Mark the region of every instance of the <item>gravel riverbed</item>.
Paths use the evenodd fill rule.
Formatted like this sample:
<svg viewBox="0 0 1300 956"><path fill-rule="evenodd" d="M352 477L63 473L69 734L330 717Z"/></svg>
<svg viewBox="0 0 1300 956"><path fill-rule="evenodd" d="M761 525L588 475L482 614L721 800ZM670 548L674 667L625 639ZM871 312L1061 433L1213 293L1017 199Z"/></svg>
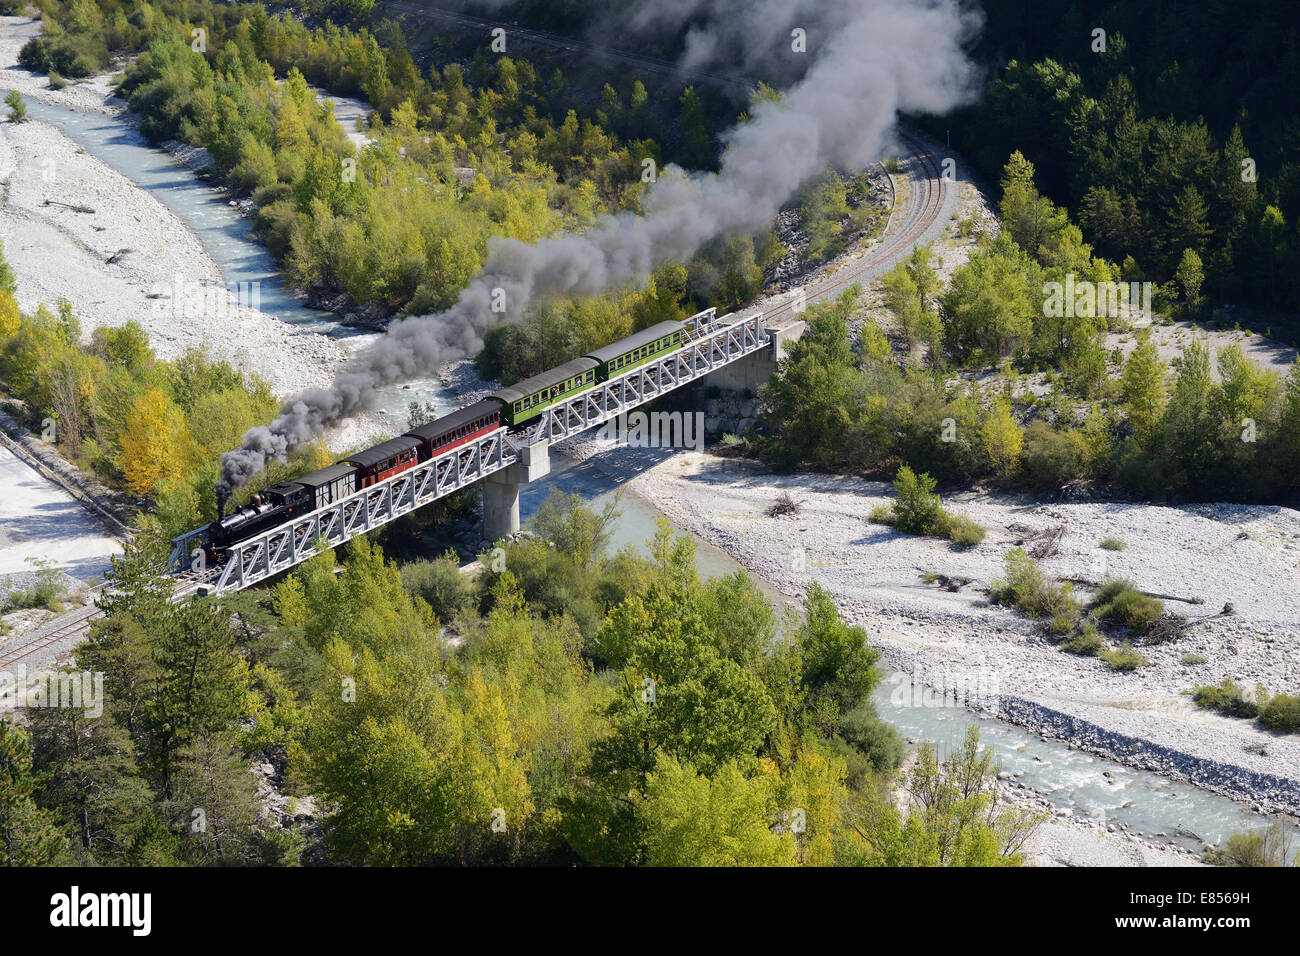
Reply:
<svg viewBox="0 0 1300 956"><path fill-rule="evenodd" d="M933 684L981 689L975 708L1116 760L1203 786L1266 812L1300 813L1300 737L1267 733L1251 723L1197 710L1184 691L1228 676L1249 687L1259 682L1273 692L1300 693L1300 512L1282 507L1209 504L1174 507L1110 501L1043 503L1030 498L969 492L945 502L989 528L983 544L957 552L947 542L906 536L867 520L873 505L886 503L893 493L887 484L853 478L805 474L774 475L752 462L681 450L647 467L646 452L589 440L567 443L565 452L580 459L599 454L598 464L683 527L726 551L786 594L800 595L813 579L829 590L848 617L866 628L888 664ZM1096 581L1112 576L1131 578L1140 589L1201 601L1165 603L1191 620L1186 636L1170 644L1141 648L1150 665L1128 673L1113 672L1099 659L1063 654L1016 612L988 605L984 591L1003 570L1002 555L1027 533L1064 526L1058 553L1039 562L1048 576ZM773 518L766 511L781 492L790 492L800 507L796 514ZM926 571L972 580L954 593L921 580ZM1097 544L1108 535L1125 541L1124 551L1104 551ZM1204 664L1182 663L1189 653L1205 658Z"/></svg>

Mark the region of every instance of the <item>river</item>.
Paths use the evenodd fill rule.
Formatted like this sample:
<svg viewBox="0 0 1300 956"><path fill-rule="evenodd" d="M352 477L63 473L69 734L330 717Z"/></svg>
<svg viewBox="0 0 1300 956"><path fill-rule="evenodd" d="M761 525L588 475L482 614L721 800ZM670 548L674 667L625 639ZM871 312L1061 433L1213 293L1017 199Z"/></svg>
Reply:
<svg viewBox="0 0 1300 956"><path fill-rule="evenodd" d="M971 723L980 726L983 740L995 750L1000 767L1043 794L1056 806L1075 809L1106 823L1122 824L1155 840L1197 848L1203 843L1218 843L1233 831L1266 827L1270 820L1225 797L1145 771L1136 770L1038 737L1006 722L978 717L950 701L939 703L901 674L890 674L874 694L878 710L910 740L934 740L942 753L956 748ZM342 324L334 314L308 308L281 280L268 253L251 235L250 220L240 215L222 194L164 152L149 148L126 121L102 114L78 112L37 102L27 103L31 117L55 125L86 150L156 196L198 235L224 275L260 283L261 308L285 321L336 337L357 349L376 337ZM520 510L525 518L537 508L551 486L578 493L598 507L618 493L618 483L590 462L578 463L553 455L551 477L523 489ZM629 493L619 495L620 514L611 548L644 544L653 534L660 514L650 503ZM380 405L401 422L410 400L432 401L442 413L458 404L455 397L434 378L387 389ZM740 565L724 552L696 538L697 565L706 578L734 572ZM792 602L761 581L764 592L781 607Z"/></svg>

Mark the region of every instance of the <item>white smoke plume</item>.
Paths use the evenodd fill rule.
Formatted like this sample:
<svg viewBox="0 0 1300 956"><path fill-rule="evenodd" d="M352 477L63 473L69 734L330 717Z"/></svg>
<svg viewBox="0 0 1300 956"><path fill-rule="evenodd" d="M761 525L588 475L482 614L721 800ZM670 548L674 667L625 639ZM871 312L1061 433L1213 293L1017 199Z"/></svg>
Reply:
<svg viewBox="0 0 1300 956"><path fill-rule="evenodd" d="M644 195L641 214L605 216L584 234L559 236L528 244L514 240L493 241L485 266L448 311L395 321L379 341L352 359L330 388L313 390L291 399L271 426L250 429L239 449L223 454L218 494L227 495L270 462L322 433L327 426L372 405L378 387L432 372L442 365L476 353L489 326L521 318L530 305L556 295L594 295L629 284L642 284L657 265L688 259L714 237L764 229L802 185L830 165L857 170L879 157L899 112L940 114L968 101L975 91L975 71L961 48L978 28L978 17L958 0L670 0L640 5L620 18L621 29L651 31L691 20L684 63L722 66L718 58L746 57L744 73L762 73L763 57L804 56L811 62L779 102L761 101L750 110L750 119L725 134L726 148L717 173L688 174L670 165ZM807 53L791 51L791 23L807 31ZM493 301L504 302L505 312L492 310Z"/></svg>

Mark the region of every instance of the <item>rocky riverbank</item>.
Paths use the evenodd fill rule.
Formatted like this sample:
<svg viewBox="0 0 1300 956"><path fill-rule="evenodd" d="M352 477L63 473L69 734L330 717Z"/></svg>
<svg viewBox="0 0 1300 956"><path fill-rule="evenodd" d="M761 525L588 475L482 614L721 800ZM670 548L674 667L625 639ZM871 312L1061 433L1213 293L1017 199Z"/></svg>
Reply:
<svg viewBox="0 0 1300 956"><path fill-rule="evenodd" d="M1300 513L1286 508L1212 504L1174 508L1126 502L1043 503L1026 497L965 493L946 502L990 529L984 543L967 551L953 551L946 542L904 536L867 520L873 506L886 503L893 491L884 483L837 476L772 474L754 463L681 450L648 468L644 453L588 439L566 444L566 453L579 459L599 454L598 465L659 508L677 524L724 550L785 593L798 596L814 579L830 590L847 617L867 628L888 665L941 684L950 681L985 688L983 711L1126 764L1189 781L1266 812L1300 813L1300 736L1267 734L1254 724L1195 709L1185 691L1229 676L1248 687L1260 682L1273 692L1300 692ZM1167 603L1191 620L1187 634L1171 644L1140 647L1149 665L1127 673L1111 671L1100 659L1063 654L1018 613L989 605L983 592L1002 571L1002 554L1030 533L1063 527L1057 553L1039 562L1048 576L1084 581L1116 576L1132 579L1140 589L1187 598ZM778 495L788 492L798 504L797 513L774 518L766 512ZM924 582L927 571L971 582L951 591ZM1103 537L1119 537L1127 547L1118 553L1098 548Z"/></svg>

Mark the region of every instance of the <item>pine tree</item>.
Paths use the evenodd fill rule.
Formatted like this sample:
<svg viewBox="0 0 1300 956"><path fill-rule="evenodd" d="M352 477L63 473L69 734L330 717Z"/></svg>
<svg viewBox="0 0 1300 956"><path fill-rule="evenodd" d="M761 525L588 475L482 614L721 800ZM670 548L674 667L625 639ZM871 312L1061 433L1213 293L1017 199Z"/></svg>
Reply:
<svg viewBox="0 0 1300 956"><path fill-rule="evenodd" d="M153 796L139 774L130 737L107 717L91 718L80 708L39 708L31 714L31 730L34 766L43 779L38 793L44 806L58 812L77 836L79 862L98 865L122 863L139 829L140 821L149 815Z"/></svg>
<svg viewBox="0 0 1300 956"><path fill-rule="evenodd" d="M38 807L33 797L36 787L30 743L27 733L5 720L0 720L0 866L47 866L67 861L68 842L53 813Z"/></svg>

